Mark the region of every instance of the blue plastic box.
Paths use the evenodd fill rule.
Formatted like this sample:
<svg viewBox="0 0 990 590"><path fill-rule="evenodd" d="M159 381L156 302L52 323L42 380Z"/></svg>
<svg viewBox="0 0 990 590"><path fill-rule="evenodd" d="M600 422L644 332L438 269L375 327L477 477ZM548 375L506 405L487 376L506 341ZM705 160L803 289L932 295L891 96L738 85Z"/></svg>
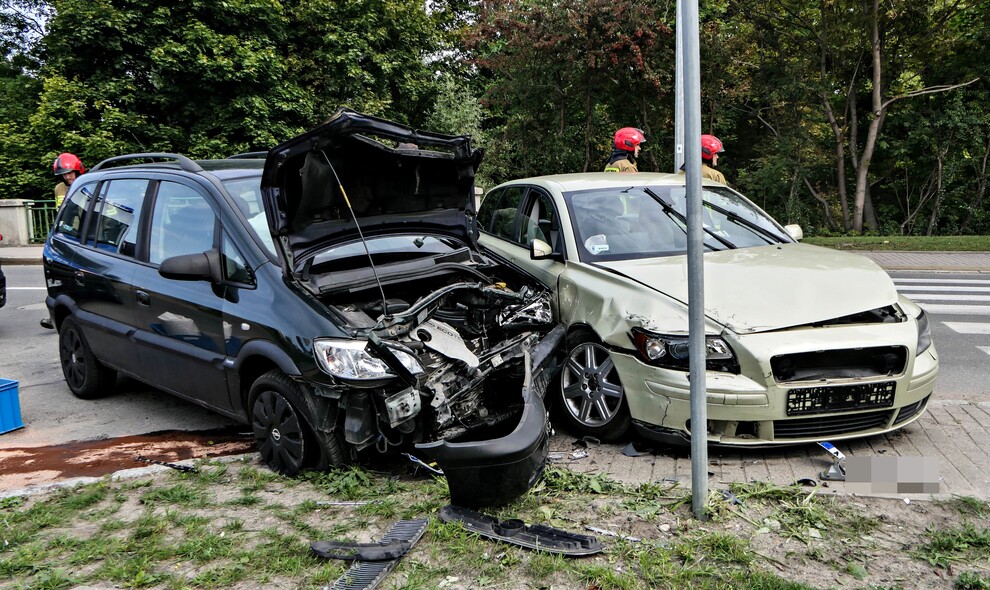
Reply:
<svg viewBox="0 0 990 590"><path fill-rule="evenodd" d="M6 433L24 426L21 417L18 392L19 381L0 378L0 434Z"/></svg>

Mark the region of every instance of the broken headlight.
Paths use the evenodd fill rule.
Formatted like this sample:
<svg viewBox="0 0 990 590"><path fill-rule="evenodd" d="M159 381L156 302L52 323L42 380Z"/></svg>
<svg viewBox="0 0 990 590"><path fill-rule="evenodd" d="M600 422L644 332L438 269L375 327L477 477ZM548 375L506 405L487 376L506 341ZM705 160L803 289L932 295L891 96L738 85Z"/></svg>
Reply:
<svg viewBox="0 0 990 590"><path fill-rule="evenodd" d="M321 369L334 377L347 380L381 380L396 376L382 360L368 352L366 340L314 339L314 352ZM396 357L409 372L414 374L423 372L422 366L414 356L401 350L390 349Z"/></svg>
<svg viewBox="0 0 990 590"><path fill-rule="evenodd" d="M689 339L685 336L671 336L654 333L634 327L631 336L634 344L642 360L650 364L672 369L687 371L689 367ZM706 365L707 370L727 372L738 374L740 370L734 353L726 341L720 337L714 336L707 336L706 341L707 358Z"/></svg>
<svg viewBox="0 0 990 590"><path fill-rule="evenodd" d="M917 318L918 338L916 350L916 356L919 355L930 347L932 343L930 328L927 316L924 311L922 311Z"/></svg>

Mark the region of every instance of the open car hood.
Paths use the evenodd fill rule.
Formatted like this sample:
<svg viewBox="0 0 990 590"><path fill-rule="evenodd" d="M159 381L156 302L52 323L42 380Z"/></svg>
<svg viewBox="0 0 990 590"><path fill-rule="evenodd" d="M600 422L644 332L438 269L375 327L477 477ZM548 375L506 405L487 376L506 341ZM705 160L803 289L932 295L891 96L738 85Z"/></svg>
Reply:
<svg viewBox="0 0 990 590"><path fill-rule="evenodd" d="M706 253L704 257L704 307L707 316L737 333L749 333L780 329L826 321L894 304L898 298L896 289L890 277L870 259L864 256L803 244L786 244L778 246L755 247ZM629 261L598 263L688 305L688 275L685 255Z"/></svg>
<svg viewBox="0 0 990 590"><path fill-rule="evenodd" d="M474 178L484 151L472 148L470 138L417 131L405 126L340 108L330 119L318 127L273 148L268 154L262 178L262 193L269 224L282 246L279 250L289 271L298 272L309 258L330 245L358 239L355 216L365 237L393 233L422 233L448 235L470 245L474 240L473 215L475 207Z"/></svg>

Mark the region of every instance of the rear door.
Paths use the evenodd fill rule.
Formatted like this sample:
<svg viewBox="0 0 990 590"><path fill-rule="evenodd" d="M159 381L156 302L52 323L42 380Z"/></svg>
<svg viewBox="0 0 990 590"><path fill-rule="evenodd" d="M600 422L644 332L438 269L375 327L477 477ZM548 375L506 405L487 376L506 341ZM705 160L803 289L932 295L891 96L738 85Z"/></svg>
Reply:
<svg viewBox="0 0 990 590"><path fill-rule="evenodd" d="M64 205L56 231L63 234L52 239L78 243L72 247L71 273L57 279L65 282L63 291L72 298L76 306L74 314L81 324L91 348L101 362L116 369L132 373L139 371L140 363L134 351L134 302L131 292L131 283L137 267L135 253L143 206L149 185L148 180L135 178L114 178L99 185L95 198L85 194L87 189L79 190Z"/></svg>

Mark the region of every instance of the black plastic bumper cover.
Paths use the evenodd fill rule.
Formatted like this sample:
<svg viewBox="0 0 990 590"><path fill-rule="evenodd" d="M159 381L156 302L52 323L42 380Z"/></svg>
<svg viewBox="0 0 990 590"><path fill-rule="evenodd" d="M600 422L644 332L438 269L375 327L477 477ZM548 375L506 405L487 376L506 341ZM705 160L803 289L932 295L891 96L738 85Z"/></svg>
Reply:
<svg viewBox="0 0 990 590"><path fill-rule="evenodd" d="M517 425L509 434L498 438L466 442L437 441L415 445L440 465L447 480L452 504L468 507L494 506L504 504L526 493L542 475L547 461L549 435L547 425L547 415L543 397L548 382L557 365L557 347L564 334L563 326L557 326L532 349L530 376L522 390L524 406Z"/></svg>

